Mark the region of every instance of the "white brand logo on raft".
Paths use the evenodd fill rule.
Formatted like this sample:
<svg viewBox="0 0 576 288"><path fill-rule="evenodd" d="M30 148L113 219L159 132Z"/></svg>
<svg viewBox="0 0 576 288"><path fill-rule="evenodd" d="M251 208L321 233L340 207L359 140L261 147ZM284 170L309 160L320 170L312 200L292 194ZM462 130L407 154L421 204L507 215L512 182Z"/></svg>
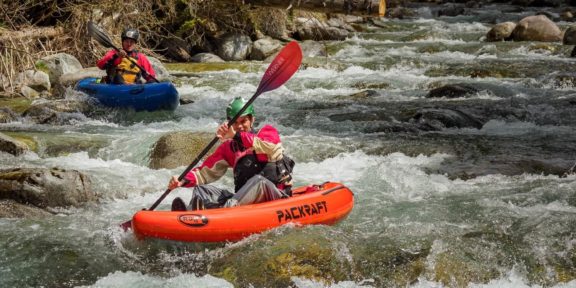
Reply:
<svg viewBox="0 0 576 288"><path fill-rule="evenodd" d="M297 206L282 210L278 210L276 211L278 218L278 222L288 221L293 219L297 219L322 213L328 212L327 207L326 201L319 202Z"/></svg>
<svg viewBox="0 0 576 288"><path fill-rule="evenodd" d="M192 214L186 214L184 215L180 215L178 218L179 221L184 224L188 226L190 226L197 227L206 225L208 222L208 218L202 215Z"/></svg>

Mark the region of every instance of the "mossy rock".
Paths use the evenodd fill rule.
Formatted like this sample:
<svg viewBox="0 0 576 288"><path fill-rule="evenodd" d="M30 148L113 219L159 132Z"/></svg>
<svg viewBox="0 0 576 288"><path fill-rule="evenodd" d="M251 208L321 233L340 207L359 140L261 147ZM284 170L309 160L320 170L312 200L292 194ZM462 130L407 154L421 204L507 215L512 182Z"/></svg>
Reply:
<svg viewBox="0 0 576 288"><path fill-rule="evenodd" d="M488 283L490 280L499 278L501 276L495 267L489 267L483 266L473 259L468 259L459 254L453 254L449 252L438 254L434 268L434 281L440 282L449 287L466 287L471 283Z"/></svg>
<svg viewBox="0 0 576 288"><path fill-rule="evenodd" d="M25 144L33 151L37 153L42 157L47 156L51 157L64 156L73 153L87 151L90 156L94 156L100 148L102 148L108 145L110 140L97 135L73 134L57 134L37 132L4 132L4 133Z"/></svg>
<svg viewBox="0 0 576 288"><path fill-rule="evenodd" d="M153 169L160 169L164 168L171 169L187 165L195 159L214 136L212 133L203 133L180 131L166 134L160 137L154 145L150 153L150 162L149 167ZM214 151L216 147L213 147L205 157Z"/></svg>
<svg viewBox="0 0 576 288"><path fill-rule="evenodd" d="M230 282L236 287L289 287L293 284L291 278L296 277L307 279L326 284L335 283L351 279L350 271L352 270L348 261L341 256L331 241L317 232L313 233L305 232L304 228L295 230L288 228L287 234L277 238L273 233L269 233L248 247L243 246L231 251L224 257L215 261L207 273L218 275Z"/></svg>
<svg viewBox="0 0 576 288"><path fill-rule="evenodd" d="M11 109L13 111L19 114L21 114L25 111L31 106L32 101L33 100L22 97L18 97L14 98L0 98L0 107L7 107Z"/></svg>
<svg viewBox="0 0 576 288"><path fill-rule="evenodd" d="M27 135L20 132L10 132L6 131L8 132L1 132L26 145L31 151L37 152L38 150L38 144L34 138L33 136Z"/></svg>
<svg viewBox="0 0 576 288"><path fill-rule="evenodd" d="M380 237L376 237L372 239L360 239L361 243L356 243L351 252L356 260L355 267L356 273L365 278L373 278L375 287L406 287L410 284L418 280L419 277L423 276L426 266L426 262L430 252L430 243L426 243L415 244L416 247L406 247L406 243L401 244L392 239L388 239Z"/></svg>

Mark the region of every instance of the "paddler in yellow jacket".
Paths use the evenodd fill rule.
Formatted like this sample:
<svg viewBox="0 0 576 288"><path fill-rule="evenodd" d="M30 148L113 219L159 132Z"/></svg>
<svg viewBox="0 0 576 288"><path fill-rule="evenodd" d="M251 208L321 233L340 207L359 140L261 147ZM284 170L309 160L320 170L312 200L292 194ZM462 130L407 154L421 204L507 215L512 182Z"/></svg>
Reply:
<svg viewBox="0 0 576 288"><path fill-rule="evenodd" d="M135 49L136 47L139 36L139 31L129 28L124 30L121 36L122 42L122 49L118 51L113 49L107 52L105 56L97 62L97 66L101 69L107 71L106 83L119 84L130 84L150 82L155 78L155 72L146 56ZM131 60L136 63L146 71L143 71L136 65L131 62Z"/></svg>

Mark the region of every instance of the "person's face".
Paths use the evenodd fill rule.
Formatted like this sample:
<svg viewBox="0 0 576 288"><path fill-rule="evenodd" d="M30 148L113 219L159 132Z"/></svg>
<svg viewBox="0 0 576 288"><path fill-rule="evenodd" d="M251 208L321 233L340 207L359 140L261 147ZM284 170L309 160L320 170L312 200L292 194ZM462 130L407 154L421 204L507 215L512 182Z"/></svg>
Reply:
<svg viewBox="0 0 576 288"><path fill-rule="evenodd" d="M251 115L245 115L247 116L243 116L239 117L233 125L234 130L238 132L246 132L250 131L254 122L254 117Z"/></svg>
<svg viewBox="0 0 576 288"><path fill-rule="evenodd" d="M129 38L125 38L122 42L123 49L128 52L129 52L135 49L136 43L137 42L133 39Z"/></svg>

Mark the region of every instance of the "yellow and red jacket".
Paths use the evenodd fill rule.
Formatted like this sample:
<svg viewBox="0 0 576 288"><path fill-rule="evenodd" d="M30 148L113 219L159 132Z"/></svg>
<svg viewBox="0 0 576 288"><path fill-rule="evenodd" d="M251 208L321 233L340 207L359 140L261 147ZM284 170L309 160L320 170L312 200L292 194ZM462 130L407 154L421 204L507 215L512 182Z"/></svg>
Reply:
<svg viewBox="0 0 576 288"><path fill-rule="evenodd" d="M119 69L125 71L130 72L125 74L127 78L133 78L129 75L134 75L134 78L136 78L134 73L138 73L140 69L136 67L127 59L121 58L117 56L116 50L111 50L106 53L104 57L97 62L97 66L101 69L105 70L111 68ZM147 81L152 81L156 77L155 72L146 56L143 54L134 50L128 53L128 57L130 57L134 60L136 60L136 63L146 71L146 73L142 73L142 77ZM134 81L127 81L127 83L134 83Z"/></svg>

